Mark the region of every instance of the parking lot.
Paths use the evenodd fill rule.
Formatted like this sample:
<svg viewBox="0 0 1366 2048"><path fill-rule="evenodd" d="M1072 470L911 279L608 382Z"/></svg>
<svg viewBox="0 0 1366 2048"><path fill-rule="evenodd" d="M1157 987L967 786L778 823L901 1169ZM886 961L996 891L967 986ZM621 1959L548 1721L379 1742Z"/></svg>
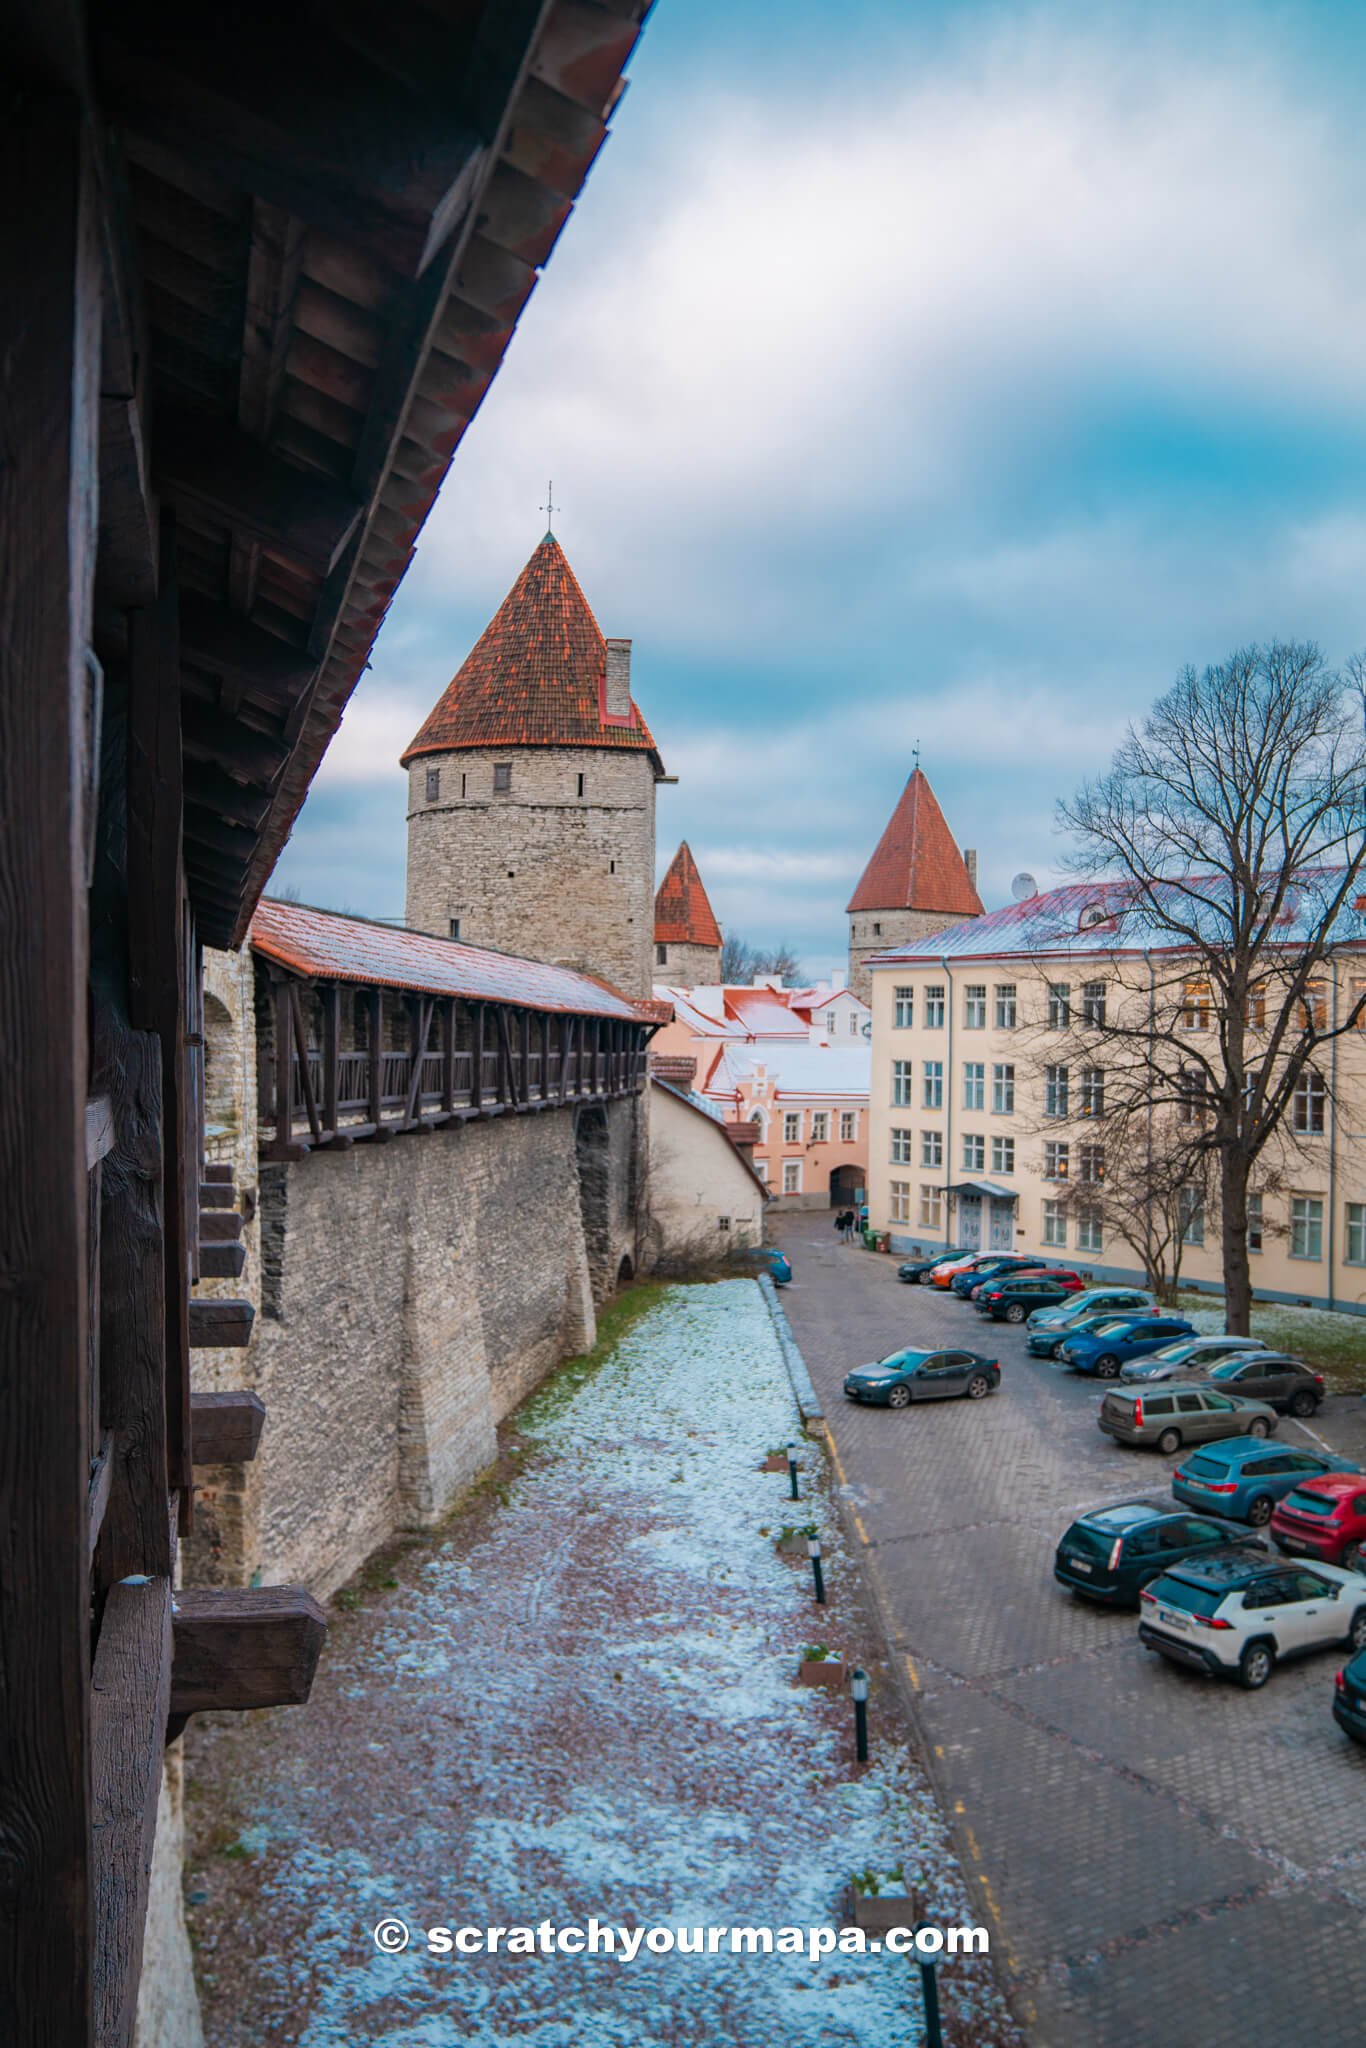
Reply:
<svg viewBox="0 0 1366 2048"><path fill-rule="evenodd" d="M782 1300L830 1422L839 1472L949 1809L997 1936L998 1961L1022 2019L1043 2048L1231 2048L1301 2036L1321 2048L1358 2041L1366 1997L1366 1756L1339 1732L1329 1711L1339 1658L1330 1651L1284 1666L1257 1695L1177 1670L1140 1648L1134 1614L1097 1611L1065 1594L1051 1578L1059 1533L1083 1506L1166 1490L1172 1459L1116 1446L1095 1427L1102 1387L1027 1355L1022 1331L982 1320L964 1303L897 1282L894 1261L841 1245L824 1213L783 1217L773 1232L795 1264ZM936 1403L898 1412L847 1404L840 1389L845 1369L906 1344L953 1341L1001 1360L1002 1389L986 1401ZM1334 1399L1306 1427L1283 1418L1277 1438L1326 1446L1366 1464L1366 1401Z"/></svg>

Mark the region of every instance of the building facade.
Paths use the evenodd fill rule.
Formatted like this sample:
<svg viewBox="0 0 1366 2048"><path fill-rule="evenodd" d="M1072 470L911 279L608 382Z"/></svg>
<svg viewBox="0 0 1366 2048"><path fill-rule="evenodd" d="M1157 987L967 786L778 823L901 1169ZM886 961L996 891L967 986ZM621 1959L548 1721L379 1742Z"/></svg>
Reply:
<svg viewBox="0 0 1366 2048"><path fill-rule="evenodd" d="M870 984L867 963L872 956L983 913L976 887L976 853L957 848L927 777L917 765L849 902L849 987L862 1001L870 1000Z"/></svg>
<svg viewBox="0 0 1366 2048"><path fill-rule="evenodd" d="M1171 991L1194 1054L1213 1045L1217 1022L1206 983L1184 979L1180 954L1132 947L1084 887L1051 892L885 956L874 962L869 1158L870 1222L889 1233L894 1251L924 1251L959 1242L1066 1262L1099 1279L1141 1279L1140 1253L1119 1231L1112 1183L1124 1164L1106 1156L1107 1073L1100 1052L1102 1027L1145 1016L1156 983ZM1366 1033L1355 1029L1325 1043L1321 1065L1306 1076L1251 1188L1248 1244L1258 1297L1366 1313ZM1213 1195L1191 1184L1180 1234L1182 1283L1221 1288L1220 1239ZM1308 987L1316 1016L1345 1019L1366 990L1366 939L1336 949Z"/></svg>
<svg viewBox="0 0 1366 2048"><path fill-rule="evenodd" d="M652 737L631 695L631 642L605 639L557 541L547 533L482 636L401 758L409 776L406 922L412 929L599 975L632 997L649 994L654 928L655 791L664 771Z"/></svg>
<svg viewBox="0 0 1366 2048"><path fill-rule="evenodd" d="M711 907L692 851L685 840L679 847L655 895L654 979L687 986L696 983L715 983L721 972L722 933Z"/></svg>

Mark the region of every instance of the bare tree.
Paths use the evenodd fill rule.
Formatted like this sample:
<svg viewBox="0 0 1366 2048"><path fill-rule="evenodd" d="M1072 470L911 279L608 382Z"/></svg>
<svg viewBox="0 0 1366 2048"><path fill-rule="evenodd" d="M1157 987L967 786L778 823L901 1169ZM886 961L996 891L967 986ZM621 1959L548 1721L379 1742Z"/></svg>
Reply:
<svg viewBox="0 0 1366 2048"><path fill-rule="evenodd" d="M723 984L734 985L748 984L757 976L772 976L782 979L791 985L798 985L803 978L801 964L790 946L784 941L769 949L753 946L737 934L727 931L724 936L720 964L720 977Z"/></svg>
<svg viewBox="0 0 1366 2048"><path fill-rule="evenodd" d="M1175 1116L1213 1165L1228 1327L1246 1334L1252 1305L1247 1235L1249 1180L1293 1104L1305 1133L1320 1128L1326 1083L1318 1063L1322 1048L1358 1023L1366 1006L1366 981L1339 1004L1327 966L1345 941L1362 938L1363 921L1356 907L1366 847L1366 746L1363 742L1361 658L1334 672L1313 644L1278 643L1242 650L1200 674L1189 668L1120 746L1107 774L1058 807L1060 823L1076 838L1073 872L1100 877L1091 925L1098 947L1123 956L1121 998L1081 1021L1097 1059L1110 1047L1121 1055L1104 1061L1112 1108L1130 1118Z"/></svg>
<svg viewBox="0 0 1366 2048"><path fill-rule="evenodd" d="M1050 1184L1049 1193L1066 1218L1093 1221L1101 1227L1106 1244L1116 1237L1130 1247L1142 1264L1146 1283L1161 1302L1175 1301L1186 1245L1201 1242L1217 1217L1217 1192L1210 1154L1196 1135L1174 1115L1136 1116L1131 1107L1118 1107L1086 1123L1084 1140L1077 1148L1077 1177Z"/></svg>

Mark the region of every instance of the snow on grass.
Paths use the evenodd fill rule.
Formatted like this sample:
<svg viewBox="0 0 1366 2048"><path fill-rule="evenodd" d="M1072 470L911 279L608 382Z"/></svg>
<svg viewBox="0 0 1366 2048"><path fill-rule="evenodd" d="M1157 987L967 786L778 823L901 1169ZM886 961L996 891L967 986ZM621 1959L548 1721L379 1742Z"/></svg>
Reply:
<svg viewBox="0 0 1366 2048"><path fill-rule="evenodd" d="M368 1931L388 1911L414 1926L540 1924L830 1926L842 1919L844 1886L856 1872L902 1870L947 1922L972 1923L940 1814L911 1754L895 1738L892 1702L875 1700L875 1767L851 1776L850 1705L794 1686L801 1647L816 1640L863 1654L838 1594L853 1578L818 1448L802 1442L803 1501L789 1502L786 1477L756 1470L766 1450L798 1433L778 1341L758 1288L749 1280L673 1289L626 1333L601 1369L538 1396L519 1418L531 1453L494 1513L397 1563L398 1588L338 1630L308 1713L273 1723L264 1756L229 1727L214 1733L219 1796L238 1799L260 1852L200 1917L209 2042L223 2048L271 2037L319 2048L362 2042L381 2048L668 2048L724 2042L736 2048L886 2048L916 2039L920 2005L912 1965L890 1956L799 1956L431 1957L419 1936L405 1955L379 1956ZM955 1962L940 1974L982 2046L1012 2037L985 1967ZM787 1520L819 1526L834 1600L827 1614L813 1606L809 1572L776 1556L773 1539Z"/></svg>
<svg viewBox="0 0 1366 2048"><path fill-rule="evenodd" d="M1331 1392L1366 1392L1366 1318L1337 1311L1299 1307L1292 1304L1254 1303L1251 1315L1251 1334L1261 1338L1271 1347L1294 1355L1325 1374ZM1227 1325L1222 1300L1193 1291L1180 1296L1179 1311L1202 1333L1221 1334Z"/></svg>

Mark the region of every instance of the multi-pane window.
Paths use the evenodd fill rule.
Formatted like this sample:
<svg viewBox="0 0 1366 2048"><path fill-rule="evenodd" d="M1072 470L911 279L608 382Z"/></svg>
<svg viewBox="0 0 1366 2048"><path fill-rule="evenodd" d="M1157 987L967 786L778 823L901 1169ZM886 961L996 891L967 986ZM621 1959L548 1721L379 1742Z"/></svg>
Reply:
<svg viewBox="0 0 1366 2048"><path fill-rule="evenodd" d="M426 772L426 801L431 802L439 800L441 770L429 768Z"/></svg>
<svg viewBox="0 0 1366 2048"><path fill-rule="evenodd" d="M1349 1000L1348 1018L1357 1030L1366 1031L1366 980L1353 978L1349 985Z"/></svg>
<svg viewBox="0 0 1366 2048"><path fill-rule="evenodd" d="M1298 1259L1317 1260L1322 1258L1323 1201L1317 1197L1296 1196L1291 1199L1291 1231L1290 1256Z"/></svg>
<svg viewBox="0 0 1366 2048"><path fill-rule="evenodd" d="M853 1036L858 1036L860 1031L860 1022L857 1012L851 1011L848 1016L848 1035Z"/></svg>
<svg viewBox="0 0 1366 2048"><path fill-rule="evenodd" d="M1366 1267L1366 1203L1347 1203L1346 1208L1346 1264Z"/></svg>
<svg viewBox="0 0 1366 2048"><path fill-rule="evenodd" d="M827 1013L826 1020L826 1034L833 1038L837 1033L838 1023L838 1013L832 1010Z"/></svg>
<svg viewBox="0 0 1366 2048"><path fill-rule="evenodd" d="M1306 982L1301 1005L1303 1027L1315 1031L1322 1031L1328 1029L1329 998L1326 979L1315 977Z"/></svg>
<svg viewBox="0 0 1366 2048"><path fill-rule="evenodd" d="M890 1191L890 1220L894 1223L907 1223L910 1219L910 1184L903 1180L892 1180L889 1185Z"/></svg>
<svg viewBox="0 0 1366 2048"><path fill-rule="evenodd" d="M943 1217L943 1190L935 1184L920 1184L920 1223L922 1227L934 1229L942 1227Z"/></svg>
<svg viewBox="0 0 1366 2048"><path fill-rule="evenodd" d="M784 1113L783 1128L783 1139L786 1144L800 1143L802 1135L802 1116L800 1111Z"/></svg>
<svg viewBox="0 0 1366 2048"><path fill-rule="evenodd" d="M1051 1181L1059 1181L1067 1179L1069 1174L1069 1144L1065 1141L1050 1141L1044 1145L1044 1178Z"/></svg>
<svg viewBox="0 0 1366 2048"><path fill-rule="evenodd" d="M1251 985L1248 991L1246 1012L1248 1029L1261 1030L1266 1029L1267 1015L1267 1000L1265 983L1259 981Z"/></svg>
<svg viewBox="0 0 1366 2048"><path fill-rule="evenodd" d="M857 1135L858 1111L843 1111L840 1116L840 1142L849 1143L855 1142ZM910 1078L908 1072L907 1081L907 1100L909 1104L910 1086Z"/></svg>
<svg viewBox="0 0 1366 2048"><path fill-rule="evenodd" d="M1080 1112L1083 1117L1099 1118L1104 1114L1104 1072L1101 1068L1089 1067L1081 1070L1080 1081Z"/></svg>
<svg viewBox="0 0 1366 2048"><path fill-rule="evenodd" d="M794 1194L801 1191L802 1177L802 1161L797 1159L783 1161L783 1194Z"/></svg>
<svg viewBox="0 0 1366 2048"><path fill-rule="evenodd" d="M943 1061L936 1061L923 1062L923 1106L928 1109L943 1109Z"/></svg>
<svg viewBox="0 0 1366 2048"><path fill-rule="evenodd" d="M971 984L964 987L964 1020L965 1028L974 1029L983 1029L986 1025L987 994L986 985Z"/></svg>
<svg viewBox="0 0 1366 2048"><path fill-rule="evenodd" d="M450 917L449 922L449 937L453 940L459 940L461 935L461 921L459 917Z"/></svg>
<svg viewBox="0 0 1366 2048"><path fill-rule="evenodd" d="M766 1183L769 1176L768 1162L761 1158L754 1158L754 1169L759 1179Z"/></svg>
<svg viewBox="0 0 1366 2048"><path fill-rule="evenodd" d="M1017 992L1015 984L997 984L994 990L994 1005L995 1025L998 1030L1015 1029L1017 1020Z"/></svg>
<svg viewBox="0 0 1366 2048"><path fill-rule="evenodd" d="M1084 1027L1097 1030L1104 1029L1106 1024L1106 985L1102 980L1084 983L1082 1009Z"/></svg>
<svg viewBox="0 0 1366 2048"><path fill-rule="evenodd" d="M1045 1067L1045 1114L1050 1117L1067 1117L1069 1105L1069 1069L1063 1065L1050 1064Z"/></svg>
<svg viewBox="0 0 1366 2048"><path fill-rule="evenodd" d="M1103 1183L1105 1176L1105 1150L1101 1144L1084 1144L1079 1147L1078 1162L1078 1178L1080 1182L1092 1185Z"/></svg>
<svg viewBox="0 0 1366 2048"><path fill-rule="evenodd" d="M1247 1227L1246 1239L1248 1253L1259 1253L1263 1251L1264 1237L1263 1198L1260 1193L1248 1194L1246 1199ZM1365 1206L1362 1214L1366 1214Z"/></svg>
<svg viewBox="0 0 1366 2048"><path fill-rule="evenodd" d="M1066 1208L1062 1202L1055 1200L1045 1200L1042 1205L1042 1232L1044 1245L1065 1246L1067 1241L1066 1218Z"/></svg>
<svg viewBox="0 0 1366 2048"><path fill-rule="evenodd" d="M811 1134L813 1143L824 1143L828 1141L830 1117L827 1111L812 1111Z"/></svg>
<svg viewBox="0 0 1366 2048"><path fill-rule="evenodd" d="M1292 1097L1292 1129L1299 1135L1315 1135L1324 1133L1326 1114L1326 1087L1322 1076L1312 1070L1305 1070L1298 1079Z"/></svg>
<svg viewBox="0 0 1366 2048"><path fill-rule="evenodd" d="M1205 1216L1205 1200L1203 1192L1198 1187L1187 1186L1178 1191L1178 1213L1182 1243L1191 1246L1201 1246L1204 1242Z"/></svg>
<svg viewBox="0 0 1366 2048"><path fill-rule="evenodd" d="M965 1062L963 1072L963 1105L965 1109L979 1111L985 1107L985 1064L980 1062Z"/></svg>
<svg viewBox="0 0 1366 2048"><path fill-rule="evenodd" d="M909 1106L911 1102L913 1063L907 1060L897 1060L892 1062L892 1106L900 1107Z"/></svg>
<svg viewBox="0 0 1366 2048"><path fill-rule="evenodd" d="M998 1063L993 1066L993 1112L1001 1114L1013 1113L1015 1106L1015 1069L1012 1063Z"/></svg>
<svg viewBox="0 0 1366 2048"><path fill-rule="evenodd" d="M894 990L894 1003L893 1026L899 1029L912 1028L914 1020L914 986L896 986ZM834 1030L833 1020L830 1029Z"/></svg>
<svg viewBox="0 0 1366 2048"><path fill-rule="evenodd" d="M1203 1078L1198 1070L1188 1070L1181 1075L1177 1083L1178 1105L1178 1122L1184 1126L1202 1125L1205 1120L1205 1095Z"/></svg>
<svg viewBox="0 0 1366 2048"><path fill-rule="evenodd" d="M994 1136L991 1142L991 1165L993 1173L1010 1174L1014 1172L1015 1160L1015 1142L1013 1138Z"/></svg>
<svg viewBox="0 0 1366 2048"><path fill-rule="evenodd" d="M1212 1021L1212 1003L1210 982L1203 978L1187 979L1183 986L1180 1014L1180 1028L1189 1031L1203 1031L1209 1029Z"/></svg>
<svg viewBox="0 0 1366 2048"><path fill-rule="evenodd" d="M964 1170L971 1172L982 1172L985 1168L985 1137L979 1134L964 1134L962 1144L962 1163Z"/></svg>
<svg viewBox="0 0 1366 2048"><path fill-rule="evenodd" d="M944 1156L943 1149L944 1140L942 1131L935 1129L922 1130L921 1139L921 1163L924 1168L942 1168Z"/></svg>
<svg viewBox="0 0 1366 2048"><path fill-rule="evenodd" d="M942 1028L945 1021L945 989L943 985L927 985L925 992L925 1025L929 1028Z"/></svg>
<svg viewBox="0 0 1366 2048"><path fill-rule="evenodd" d="M505 792L510 790L512 768L510 762L494 763L493 774L493 787L496 792Z"/></svg>
<svg viewBox="0 0 1366 2048"><path fill-rule="evenodd" d="M1047 1008L1047 1018L1048 1028L1056 1030L1069 1028L1071 1020L1071 994L1070 983L1050 983L1048 987Z"/></svg>
<svg viewBox="0 0 1366 2048"><path fill-rule="evenodd" d="M1077 1250L1089 1252L1100 1252L1103 1247L1102 1213L1098 1208L1088 1207L1079 1210L1077 1220Z"/></svg>
<svg viewBox="0 0 1366 2048"><path fill-rule="evenodd" d="M909 1165L911 1161L911 1152L912 1134L910 1129L902 1127L892 1127L890 1134L891 1149L890 1154L891 1163L895 1165Z"/></svg>

